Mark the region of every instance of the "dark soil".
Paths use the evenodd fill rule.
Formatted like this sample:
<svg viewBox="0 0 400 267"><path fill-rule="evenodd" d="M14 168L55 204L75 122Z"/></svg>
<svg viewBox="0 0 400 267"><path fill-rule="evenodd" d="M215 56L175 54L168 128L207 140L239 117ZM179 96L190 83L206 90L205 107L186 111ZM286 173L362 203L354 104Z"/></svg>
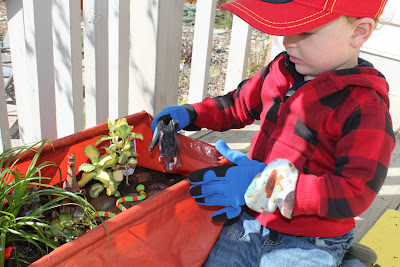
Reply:
<svg viewBox="0 0 400 267"><path fill-rule="evenodd" d="M145 193L147 194L147 198L143 201L127 202L122 203L124 207L129 208L149 199L151 197L174 184L179 182L186 178L182 175L169 173L164 173L141 167L137 166L134 173L129 176L129 185L127 185L125 179L118 185L118 190L122 197L131 196L140 196L136 188L139 184L143 184L145 187ZM89 202L94 206L97 211L106 211L118 214L122 211L116 207L115 203L121 197L110 197L106 195L105 189L99 196L98 198L92 199L88 193L86 195ZM86 192L88 192L93 184L99 181L90 181L84 188Z"/></svg>
<svg viewBox="0 0 400 267"><path fill-rule="evenodd" d="M40 254L35 246L28 242L18 241L8 245L13 247L13 250L9 260L6 261L5 266L8 267L23 267L28 266L32 263L40 258Z"/></svg>
<svg viewBox="0 0 400 267"><path fill-rule="evenodd" d="M136 167L135 172L129 176L129 185L127 185L125 180L118 186L118 190L121 194L121 196L138 196L139 194L136 189L137 184L143 184L145 187L145 191L147 195L146 199L142 201L128 202L123 203L124 207L129 208L144 201L148 201L151 197L170 186L179 182L186 178L182 175L158 172L153 170L141 167ZM37 260L41 257L36 247L35 247L27 242L16 242L6 245L14 248L9 260L7 260L5 266L10 267L25 267ZM104 190L97 199L93 199L86 193L87 198L98 211L105 211L112 212L117 214L121 212L115 205L116 202L119 197L110 197L106 195ZM88 193L92 184L99 181L90 181L84 188ZM51 215L47 214L49 221ZM109 218L103 218L103 220L107 220ZM77 179L80 179L79 174Z"/></svg>

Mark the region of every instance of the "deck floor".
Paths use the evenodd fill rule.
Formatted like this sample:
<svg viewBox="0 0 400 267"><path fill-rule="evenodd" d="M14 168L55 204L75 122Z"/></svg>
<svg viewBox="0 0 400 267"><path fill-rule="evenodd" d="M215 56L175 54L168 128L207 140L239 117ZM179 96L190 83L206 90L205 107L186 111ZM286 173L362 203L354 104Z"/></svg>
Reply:
<svg viewBox="0 0 400 267"><path fill-rule="evenodd" d="M355 241L359 242L362 238L369 230L387 209L400 209L400 132L400 97L391 96L391 108L390 110L393 122L393 126L396 136L396 147L392 154L390 166L385 182L376 198L368 210L356 218L356 234ZM216 132L208 130L204 130L190 134L187 134L191 137L213 145L215 145L216 140L223 139L231 149L239 150L244 153L248 153L250 148L250 142L252 137L257 131L259 127L259 123L256 122L242 129L231 130L224 132Z"/></svg>

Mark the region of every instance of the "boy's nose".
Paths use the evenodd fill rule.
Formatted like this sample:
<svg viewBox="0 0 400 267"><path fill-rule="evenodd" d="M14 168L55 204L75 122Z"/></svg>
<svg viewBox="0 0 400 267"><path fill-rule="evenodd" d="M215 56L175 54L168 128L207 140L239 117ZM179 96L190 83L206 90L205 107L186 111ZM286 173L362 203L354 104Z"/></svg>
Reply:
<svg viewBox="0 0 400 267"><path fill-rule="evenodd" d="M298 35L291 35L289 36L284 36L283 39L283 43L284 47L295 47L297 43L298 39Z"/></svg>

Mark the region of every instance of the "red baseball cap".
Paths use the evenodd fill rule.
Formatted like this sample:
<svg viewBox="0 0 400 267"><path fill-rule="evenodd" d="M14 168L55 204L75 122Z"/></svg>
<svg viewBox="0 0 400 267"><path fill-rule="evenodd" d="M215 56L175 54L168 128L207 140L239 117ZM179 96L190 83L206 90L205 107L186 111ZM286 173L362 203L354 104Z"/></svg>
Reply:
<svg viewBox="0 0 400 267"><path fill-rule="evenodd" d="M231 12L239 17L255 28L261 31L269 34L282 36L302 33L323 25L342 16L359 17L367 17L376 18L381 15L386 4L387 0L236 0L223 4L220 8Z"/></svg>

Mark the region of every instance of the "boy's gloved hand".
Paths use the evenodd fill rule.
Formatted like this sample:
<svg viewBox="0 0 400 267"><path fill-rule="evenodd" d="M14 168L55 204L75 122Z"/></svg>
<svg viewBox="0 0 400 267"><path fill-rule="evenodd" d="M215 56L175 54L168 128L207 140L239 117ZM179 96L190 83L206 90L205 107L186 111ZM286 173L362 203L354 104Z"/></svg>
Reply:
<svg viewBox="0 0 400 267"><path fill-rule="evenodd" d="M152 144L158 141L154 141L157 139L158 133L158 129L157 125L160 120L164 120L164 125L168 125L169 124L171 120L173 120L177 121L177 124L176 131L178 131L184 128L190 124L190 117L189 113L187 109L181 106L177 105L173 106L171 106L164 109L155 117L151 124L151 126L154 132L152 140ZM150 146L149 150L151 151L155 148L151 146Z"/></svg>
<svg viewBox="0 0 400 267"><path fill-rule="evenodd" d="M211 218L215 221L222 221L233 218L239 215L241 211L241 206L246 204L244 197L246 191L249 185L255 176L263 171L267 164L257 161L248 159L246 155L238 151L231 150L223 140L219 140L216 144L216 149L225 157L234 164L230 165L225 165L201 169L190 173L189 180L193 185L190 189L190 193L195 199L198 204L210 206L224 206L226 207L214 213Z"/></svg>

